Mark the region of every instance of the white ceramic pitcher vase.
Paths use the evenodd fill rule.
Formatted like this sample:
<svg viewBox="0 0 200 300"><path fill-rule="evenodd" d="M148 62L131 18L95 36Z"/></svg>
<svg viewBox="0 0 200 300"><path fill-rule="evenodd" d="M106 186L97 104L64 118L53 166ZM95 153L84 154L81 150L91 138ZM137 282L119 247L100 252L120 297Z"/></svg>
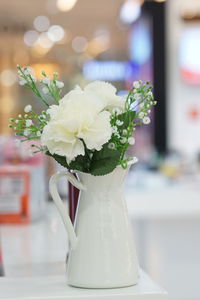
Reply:
<svg viewBox="0 0 200 300"><path fill-rule="evenodd" d="M52 176L50 180L50 192L62 218L67 231L70 243L71 244L67 266L67 272L68 284L76 287L89 288L116 288L130 286L136 284L138 280L138 265L135 247L133 241L131 229L128 217L126 204L123 193L123 183L127 171L118 165L113 172L103 176L95 176L85 173L77 172L79 180L72 174L67 171L60 172ZM79 200L74 227L71 222L65 207L59 196L56 185L57 180L62 176L66 176L71 183L80 190Z"/></svg>

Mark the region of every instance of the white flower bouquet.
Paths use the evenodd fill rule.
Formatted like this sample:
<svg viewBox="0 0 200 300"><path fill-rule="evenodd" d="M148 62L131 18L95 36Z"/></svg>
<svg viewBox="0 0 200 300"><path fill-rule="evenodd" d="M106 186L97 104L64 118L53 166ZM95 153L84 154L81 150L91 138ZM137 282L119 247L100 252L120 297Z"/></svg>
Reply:
<svg viewBox="0 0 200 300"><path fill-rule="evenodd" d="M156 104L153 97L152 91L152 87L149 82L135 81L127 96L123 97L116 95L116 88L111 84L106 82L96 81L88 84L82 89L78 86L61 98L61 91L64 86L63 82L59 81L57 73L53 73L52 79L48 78L45 72L42 73L43 78L37 83L33 70L28 67L23 67L17 66L20 80L18 84L23 85L32 90L35 95L42 101L46 108L39 116L33 109L31 105L27 105L24 109L25 115L20 114L17 119L11 119L9 126L14 129L16 135L22 137L21 141L33 140L32 146L35 153L41 151L48 155L53 157L58 163L70 170L75 170L96 175L104 175L113 171L118 164L127 169L128 160L138 161L135 157L127 157L126 152L129 146L135 144L134 133L136 126L150 123L149 113L152 106ZM41 147L33 142L37 140L41 140Z"/></svg>

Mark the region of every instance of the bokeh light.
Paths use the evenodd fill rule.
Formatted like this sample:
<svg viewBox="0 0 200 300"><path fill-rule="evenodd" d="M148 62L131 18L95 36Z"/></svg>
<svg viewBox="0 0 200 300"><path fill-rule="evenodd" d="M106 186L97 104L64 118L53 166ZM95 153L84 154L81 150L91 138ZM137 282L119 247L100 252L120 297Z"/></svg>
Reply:
<svg viewBox="0 0 200 300"><path fill-rule="evenodd" d="M84 52L84 50L85 52L88 46L88 43L86 38L82 36L78 36L76 37L72 40L72 48L73 48L75 52L80 53Z"/></svg>
<svg viewBox="0 0 200 300"><path fill-rule="evenodd" d="M39 36L38 32L34 30L28 30L30 31L26 31L24 35L24 42L27 46L31 46L30 47L35 45Z"/></svg>
<svg viewBox="0 0 200 300"><path fill-rule="evenodd" d="M17 80L17 76L16 72L10 69L7 69L3 70L0 74L0 83L5 86L9 87L13 85Z"/></svg>
<svg viewBox="0 0 200 300"><path fill-rule="evenodd" d="M33 24L35 29L38 31L42 32L48 30L49 26L50 26L50 22L48 18L45 16L37 16L34 20Z"/></svg>
<svg viewBox="0 0 200 300"><path fill-rule="evenodd" d="M57 25L52 25L49 29L47 34L49 39L53 42L61 41L64 37L65 36L65 32L63 28L61 26Z"/></svg>

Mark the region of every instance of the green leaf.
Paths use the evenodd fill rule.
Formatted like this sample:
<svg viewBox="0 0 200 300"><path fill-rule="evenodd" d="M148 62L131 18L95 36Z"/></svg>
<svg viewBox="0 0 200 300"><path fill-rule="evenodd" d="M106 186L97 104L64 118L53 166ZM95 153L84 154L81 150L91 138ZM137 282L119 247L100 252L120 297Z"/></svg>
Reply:
<svg viewBox="0 0 200 300"><path fill-rule="evenodd" d="M133 122L136 116L136 112L134 111L128 111L126 112L125 112L117 116L117 120L118 119L121 121L123 121L123 125L120 127L123 129L127 129L127 128L131 122Z"/></svg>
<svg viewBox="0 0 200 300"><path fill-rule="evenodd" d="M121 152L119 150L109 149L108 147L108 143L103 146L103 147L100 151L96 151L94 152L90 167L90 172L91 174L96 176L105 175L113 171L118 164L120 157Z"/></svg>
<svg viewBox="0 0 200 300"><path fill-rule="evenodd" d="M62 166L69 169L69 166L66 161L66 157L65 156L61 156L56 154L51 154L48 150L45 154L51 157L52 157Z"/></svg>
<svg viewBox="0 0 200 300"><path fill-rule="evenodd" d="M52 157L62 166L68 169L78 171L84 172L88 173L89 171L86 166L86 161L85 157L81 155L77 156L75 160L70 162L70 164L67 164L65 156L61 156L56 154L51 154L48 150L45 154Z"/></svg>
<svg viewBox="0 0 200 300"><path fill-rule="evenodd" d="M87 160L85 156L81 155L77 156L75 160L70 162L69 167L72 170L77 170L82 172L89 173L89 166L87 166Z"/></svg>

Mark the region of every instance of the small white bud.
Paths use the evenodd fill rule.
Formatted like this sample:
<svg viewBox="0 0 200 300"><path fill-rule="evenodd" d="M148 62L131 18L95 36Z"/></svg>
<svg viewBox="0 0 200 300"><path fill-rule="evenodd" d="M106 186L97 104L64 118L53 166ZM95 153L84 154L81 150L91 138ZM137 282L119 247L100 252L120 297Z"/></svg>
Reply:
<svg viewBox="0 0 200 300"><path fill-rule="evenodd" d="M64 83L61 81L56 81L56 86L60 89L64 87Z"/></svg>
<svg viewBox="0 0 200 300"><path fill-rule="evenodd" d="M144 117L143 120L144 125L145 124L149 124L150 122L150 118L148 117Z"/></svg>
<svg viewBox="0 0 200 300"><path fill-rule="evenodd" d="M130 137L128 138L128 142L130 145L134 145L135 143L135 138L134 137Z"/></svg>
<svg viewBox="0 0 200 300"><path fill-rule="evenodd" d="M108 144L108 147L109 149L113 149L114 151L115 147L115 144L111 142L111 143Z"/></svg>
<svg viewBox="0 0 200 300"><path fill-rule="evenodd" d="M127 135L127 130L125 128L122 132L123 135Z"/></svg>
<svg viewBox="0 0 200 300"><path fill-rule="evenodd" d="M20 114L17 116L20 118L23 116Z"/></svg>
<svg viewBox="0 0 200 300"><path fill-rule="evenodd" d="M29 127L33 124L32 120L28 119L27 121L26 119L26 126Z"/></svg>
<svg viewBox="0 0 200 300"><path fill-rule="evenodd" d="M19 122L19 120L15 120L15 123L18 124Z"/></svg>
<svg viewBox="0 0 200 300"><path fill-rule="evenodd" d="M23 86L24 85L25 85L27 81L23 78L20 78L19 83L19 85Z"/></svg>
<svg viewBox="0 0 200 300"><path fill-rule="evenodd" d="M128 141L127 140L125 137L122 137L120 140L121 143L124 144Z"/></svg>
<svg viewBox="0 0 200 300"><path fill-rule="evenodd" d="M138 158L137 157L133 157L131 161L132 164L134 164L138 162Z"/></svg>
<svg viewBox="0 0 200 300"><path fill-rule="evenodd" d="M116 125L121 126L123 125L123 121L117 120L116 123Z"/></svg>
<svg viewBox="0 0 200 300"><path fill-rule="evenodd" d="M144 112L140 112L138 115L141 120L145 115Z"/></svg>
<svg viewBox="0 0 200 300"><path fill-rule="evenodd" d="M26 107L25 105L24 112L28 113L32 110L32 106L31 105L27 105Z"/></svg>
<svg viewBox="0 0 200 300"><path fill-rule="evenodd" d="M41 132L39 131L38 130L36 134L39 138L41 136Z"/></svg>
<svg viewBox="0 0 200 300"><path fill-rule="evenodd" d="M41 78L41 82L44 84L45 84L49 85L51 81L50 78L46 77L45 76L42 80Z"/></svg>
<svg viewBox="0 0 200 300"><path fill-rule="evenodd" d="M118 115L122 113L122 110L120 108L116 107L114 109L113 107L112 113Z"/></svg>
<svg viewBox="0 0 200 300"><path fill-rule="evenodd" d="M139 81L135 81L134 83L133 81L133 87L137 89L140 88L140 82Z"/></svg>

